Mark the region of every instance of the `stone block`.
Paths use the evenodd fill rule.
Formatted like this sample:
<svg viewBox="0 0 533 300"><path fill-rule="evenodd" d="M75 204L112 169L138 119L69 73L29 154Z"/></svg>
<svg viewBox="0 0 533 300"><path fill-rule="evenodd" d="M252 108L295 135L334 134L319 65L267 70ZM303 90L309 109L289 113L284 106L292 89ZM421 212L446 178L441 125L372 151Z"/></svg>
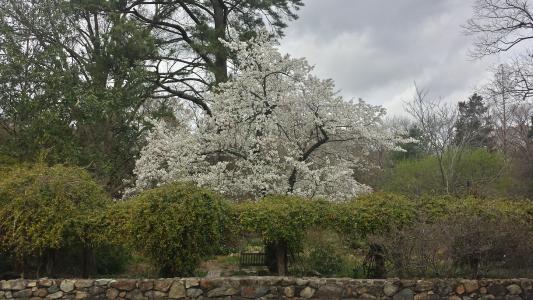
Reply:
<svg viewBox="0 0 533 300"><path fill-rule="evenodd" d="M201 289L195 288L189 288L191 289L187 289L187 297L193 298L197 298L203 294L203 291Z"/></svg>
<svg viewBox="0 0 533 300"><path fill-rule="evenodd" d="M405 288L393 296L393 300L414 300L414 296L415 294L412 290L408 288Z"/></svg>
<svg viewBox="0 0 533 300"><path fill-rule="evenodd" d="M75 288L78 289L84 288L88 288L92 286L93 286L94 282L93 280L83 279L81 280L76 280L75 284Z"/></svg>
<svg viewBox="0 0 533 300"><path fill-rule="evenodd" d="M62 298L64 294L63 293L62 291L57 291L57 292L50 294L45 298L48 299L58 299Z"/></svg>
<svg viewBox="0 0 533 300"><path fill-rule="evenodd" d="M32 296L32 290L30 289L23 289L25 290L21 290L14 292L13 293L13 297L16 298L28 298Z"/></svg>
<svg viewBox="0 0 533 300"><path fill-rule="evenodd" d="M303 298L307 299L313 297L314 293L315 295L315 291L314 289L310 287L306 287L300 292L300 296Z"/></svg>
<svg viewBox="0 0 533 300"><path fill-rule="evenodd" d="M63 280L60 285L60 290L66 293L68 293L74 290L74 285L75 281L71 280Z"/></svg>
<svg viewBox="0 0 533 300"><path fill-rule="evenodd" d="M184 282L180 281L175 281L171 286L169 292L168 297L172 299L178 299L185 298L186 296L186 291L185 287Z"/></svg>
<svg viewBox="0 0 533 300"><path fill-rule="evenodd" d="M158 280L154 282L154 289L158 291L167 292L170 288L171 284L172 286L173 281L169 279L161 279L163 280Z"/></svg>

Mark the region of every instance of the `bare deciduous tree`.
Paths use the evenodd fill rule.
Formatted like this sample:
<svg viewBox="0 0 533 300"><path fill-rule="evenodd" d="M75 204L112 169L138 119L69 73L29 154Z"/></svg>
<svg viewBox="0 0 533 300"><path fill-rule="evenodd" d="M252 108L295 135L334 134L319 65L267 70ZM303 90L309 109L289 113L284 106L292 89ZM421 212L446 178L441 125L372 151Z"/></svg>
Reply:
<svg viewBox="0 0 533 300"><path fill-rule="evenodd" d="M434 99L429 99L427 90L419 89L415 84L415 96L411 102L406 103L405 109L415 120L422 133L424 141L429 147L428 151L436 156L439 164L439 170L444 190L447 193L452 193L456 167L458 162L465 147L466 141L470 136L465 136L463 141L457 143L455 140L455 124L458 116L457 109L448 103Z"/></svg>
<svg viewBox="0 0 533 300"><path fill-rule="evenodd" d="M524 46L528 40L533 39L533 11L528 0L476 0L473 7L474 11L474 16L465 24L466 33L475 36L476 40L471 54L475 57L479 58L490 55L508 51L520 45ZM525 54L517 55L512 59L512 63L508 65L500 65L494 73L496 77L504 78L495 80L506 80L506 94L525 101L531 97L533 92L533 57L531 52L526 50Z"/></svg>
<svg viewBox="0 0 533 300"><path fill-rule="evenodd" d="M472 131L465 131L458 135L456 126L459 115L459 111L455 105L438 99L429 99L427 90L419 89L415 84L415 96L411 102L406 103L406 111L414 118L416 127L421 131L422 143L427 147L426 151L436 157L442 184L443 192L449 194L457 193L457 188L461 185L458 181L459 175L459 167L463 154L470 146L473 140L478 136L478 132Z"/></svg>
<svg viewBox="0 0 533 300"><path fill-rule="evenodd" d="M533 12L530 7L528 0L476 0L474 7L474 15L467 23L465 27L467 32L477 37L474 50L472 54L477 57L484 56L507 51L519 44L527 40L533 39Z"/></svg>
<svg viewBox="0 0 533 300"><path fill-rule="evenodd" d="M510 135L509 134L509 130L512 126L512 120L511 116L516 105L519 101L520 95L515 92L516 83L513 77L514 70L508 65L501 64L495 72L493 80L485 86L483 93L488 101L493 121L496 126L495 135L495 142L504 154L508 153Z"/></svg>

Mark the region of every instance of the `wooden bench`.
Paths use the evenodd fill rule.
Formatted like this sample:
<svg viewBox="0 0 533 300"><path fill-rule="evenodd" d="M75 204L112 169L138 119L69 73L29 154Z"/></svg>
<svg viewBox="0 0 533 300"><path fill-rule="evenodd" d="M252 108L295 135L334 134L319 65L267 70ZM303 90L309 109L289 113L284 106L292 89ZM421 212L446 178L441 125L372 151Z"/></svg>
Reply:
<svg viewBox="0 0 533 300"><path fill-rule="evenodd" d="M244 252L240 252L240 258L239 262L240 266L266 266L266 254L264 253Z"/></svg>

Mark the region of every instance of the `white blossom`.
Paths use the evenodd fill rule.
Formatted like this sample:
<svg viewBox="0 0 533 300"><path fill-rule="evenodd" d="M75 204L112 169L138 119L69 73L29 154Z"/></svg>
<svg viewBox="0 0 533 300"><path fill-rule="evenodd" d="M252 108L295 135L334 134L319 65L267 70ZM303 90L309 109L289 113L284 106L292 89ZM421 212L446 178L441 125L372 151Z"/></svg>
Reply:
<svg viewBox="0 0 533 300"><path fill-rule="evenodd" d="M269 193L301 195L311 197L322 197L333 200L342 200L371 191L370 187L360 183L354 178L354 170L363 170L371 167L367 158L376 149L397 149L397 140L382 123L385 109L362 102L346 101L336 93L332 80L321 80L311 74L312 68L304 59L295 59L282 55L264 36L260 36L252 43L227 43L228 47L235 52L238 63L235 67L236 71L228 82L222 84L206 96L210 104L213 117L205 116L192 127L186 120L176 125L161 121L156 123L136 164L135 172L137 180L133 191L138 191L173 181L192 181L201 186L206 186L232 197L259 197Z"/></svg>

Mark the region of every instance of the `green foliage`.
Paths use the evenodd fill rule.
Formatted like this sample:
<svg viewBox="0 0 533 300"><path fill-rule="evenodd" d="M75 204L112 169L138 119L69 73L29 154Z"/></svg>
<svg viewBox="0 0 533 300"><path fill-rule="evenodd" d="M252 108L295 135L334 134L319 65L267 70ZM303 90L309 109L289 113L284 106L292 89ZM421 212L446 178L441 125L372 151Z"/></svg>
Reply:
<svg viewBox="0 0 533 300"><path fill-rule="evenodd" d="M531 223L533 226L533 202L526 200L502 198L482 198L471 196L431 195L427 194L417 198L409 199L404 196L393 194L375 193L364 197L368 199L379 198L385 202L367 203L361 204L366 208L377 206L391 207L395 210L399 210L394 214L389 214L383 217L377 217L376 220L383 220L381 228L386 228L387 230L375 230L369 233L376 234L374 233L384 232L391 228L400 228L407 224L411 224L415 221L432 222L452 216L459 218L477 217L496 220L501 217L509 218L522 223ZM396 218L387 223L387 216ZM402 199L388 202L385 197L392 199Z"/></svg>
<svg viewBox="0 0 533 300"><path fill-rule="evenodd" d="M533 204L528 200L490 199L484 199L471 196L461 198L450 196L431 196L427 195L419 198L411 199L401 195L386 193L373 193L347 202L331 205L334 212L324 224L335 229L351 248L361 248L367 241L367 237L371 235L382 234L408 226L418 221L431 222L451 216L462 218L481 217L489 219L496 219L503 216L521 222L533 223Z"/></svg>
<svg viewBox="0 0 533 300"><path fill-rule="evenodd" d="M296 256L296 260L291 268L291 273L300 276L326 276L330 277L335 276L352 276L356 264L353 259L352 251L343 245L342 240L336 232L328 229L312 228L307 232L304 243L303 250Z"/></svg>
<svg viewBox="0 0 533 300"><path fill-rule="evenodd" d="M385 175L380 188L385 191L398 193L412 196L426 194L439 194L442 190L442 182L438 168L439 168L438 162L436 158L431 156L427 156L423 158L414 160L406 160L398 161Z"/></svg>
<svg viewBox="0 0 533 300"><path fill-rule="evenodd" d="M480 196L495 195L501 194L510 186L512 181L509 177L504 156L500 153L496 152L491 152L484 149L477 149L464 152L456 169L456 181L455 186L459 193L475 194Z"/></svg>
<svg viewBox="0 0 533 300"><path fill-rule="evenodd" d="M268 196L256 202L248 201L237 206L238 216L238 221L243 231L259 234L262 238L265 244L280 243L285 244L291 251L300 251L306 231L310 228L323 223L324 217L329 210L328 203L320 201L288 196Z"/></svg>
<svg viewBox="0 0 533 300"><path fill-rule="evenodd" d="M350 201L338 204L335 207L336 212L333 219L331 220L331 224L351 245L356 247L360 241L367 237L368 235L387 231L393 228L400 227L413 221L417 214L417 210L416 203L409 199L403 196L393 194L381 193L373 193Z"/></svg>
<svg viewBox="0 0 533 300"><path fill-rule="evenodd" d="M255 33L261 28L265 26L265 19L258 13L259 11L268 16L269 22L274 28L279 36L283 36L283 29L286 28L286 19L291 20L298 18L295 11L304 5L302 0L263 0L261 1L248 1L241 4L239 17L242 23L238 24L237 28L240 32L240 36L244 36Z"/></svg>
<svg viewBox="0 0 533 300"><path fill-rule="evenodd" d="M488 116L488 108L485 104L482 97L475 92L468 100L469 101L459 102L458 105L459 117L455 124L456 129L455 144L465 144L471 147L486 147L491 145L491 137L492 127L489 114Z"/></svg>
<svg viewBox="0 0 533 300"><path fill-rule="evenodd" d="M95 214L107 204L107 196L101 187L93 181L88 173L80 168L58 165L50 167L40 164L28 167L20 166L11 168L0 176L0 243L3 250L15 255L17 261L23 261L30 257L39 257L47 251L60 249L80 244L89 247L97 245L101 242L100 236L94 234L95 222Z"/></svg>
<svg viewBox="0 0 533 300"><path fill-rule="evenodd" d="M307 264L312 267L312 270L322 276L330 276L335 275L341 271L343 266L344 261L336 252L334 248L328 245L324 247L312 249L309 255L308 259Z"/></svg>
<svg viewBox="0 0 533 300"><path fill-rule="evenodd" d="M119 218L126 217L126 225L127 237L133 248L137 250L154 262L163 276L191 276L202 259L214 254L219 250L231 231L232 214L229 206L223 198L209 191L197 187L193 184L177 183L147 191L123 204L122 210L128 212L126 216L122 213L118 215Z"/></svg>
<svg viewBox="0 0 533 300"><path fill-rule="evenodd" d="M126 247L122 245L114 245L106 244L106 245L96 248L94 252L94 256L96 260L96 273L99 274L106 274L106 275L123 273L128 265L132 259L131 254L131 250Z"/></svg>
<svg viewBox="0 0 533 300"><path fill-rule="evenodd" d="M154 89L153 78L144 65L145 61L156 54L155 41L149 30L121 14L111 9L109 1L58 1L44 0L33 3L21 1L8 1L0 3L0 53L4 53L0 59L0 89L6 92L0 93L0 154L6 153L21 161L38 161L42 156L48 164L64 163L85 166L106 189L113 196L119 195L124 180L131 176L135 158L141 146L140 136L146 126L144 120L146 116L153 116L152 112L144 105ZM92 23L94 30L84 31L81 27L87 27L86 21Z"/></svg>
<svg viewBox="0 0 533 300"><path fill-rule="evenodd" d="M441 216L450 215L467 217L470 216L476 216L485 219L498 220L498 218L502 218L511 219L523 223L533 225L533 203L528 200L514 200L503 198L484 199L470 196L471 197L455 198L438 198L433 202L432 207L443 204L441 203L447 201L447 209L445 214L441 214Z"/></svg>
<svg viewBox="0 0 533 300"><path fill-rule="evenodd" d="M471 276L472 272L487 275L489 271L496 275L501 274L499 268L518 269L517 258L525 256L531 248L526 232L533 227L533 202L526 200L516 200L501 198L458 197L446 195L426 195L412 199L397 195L376 193L364 197L366 201L349 203L339 205L338 220L345 225L339 228L340 235L355 249L364 249L365 244L374 244L380 246L387 261L388 276L424 277L431 276ZM347 212L352 212L352 218L346 218Z"/></svg>
<svg viewBox="0 0 533 300"><path fill-rule="evenodd" d="M7 272L21 263L39 269L60 257L55 264L57 270L54 274L79 274L89 258L95 259L96 272L108 274L123 272L129 264L136 264L137 274L152 274L155 265L163 276L194 276L201 261L224 251L236 233L257 234L264 244L282 247L297 258L290 270L299 274L329 276L350 275L360 277L361 253L370 244L381 243L388 254L418 248L417 265L412 269L421 274L431 269L453 270L447 263L454 261L474 270L493 270L500 265L511 266L510 260L503 263L498 255L504 251L508 257L513 257L512 265L516 265L518 256L508 251L528 251L529 248L520 246L520 237L506 238L514 226L525 232L533 227L533 203L529 201L492 198L441 196L426 195L412 199L396 194L374 193L345 202L334 203L288 196L269 196L259 201L231 204L216 194L197 187L193 184L177 183L148 191L132 199L111 204L102 188L82 169L59 165L48 167L42 164L24 166L7 163L0 178L0 242L2 246L0 257L11 262L0 265L0 271ZM439 231L445 225L454 230L456 247L448 244L444 235L438 240L422 235L425 229ZM490 225L492 229L481 231L484 236L497 232L493 239L480 239L476 233L477 223ZM437 245L443 260L437 255L430 257L422 255L428 245ZM478 255L477 248L491 257L482 257L484 266L473 266L471 257ZM418 239L427 243L411 244L412 240L401 240L401 236ZM406 270L399 260L393 260L395 270ZM461 220L465 226L452 226L449 220ZM493 241L489 252L484 250L487 241ZM506 227L497 225L505 220ZM447 245L446 250L439 245Z"/></svg>
<svg viewBox="0 0 533 300"><path fill-rule="evenodd" d="M6 155L0 154L0 172L4 172L6 171L11 167L16 165L17 164L15 159L11 157Z"/></svg>
<svg viewBox="0 0 533 300"><path fill-rule="evenodd" d="M392 153L391 157L394 161L410 159L416 159L422 157L426 153L427 145L425 145L423 134L422 130L415 125L414 125L409 128L407 135L402 135L403 138L411 138L417 141L407 143L403 143L399 146L405 151L397 151Z"/></svg>
<svg viewBox="0 0 533 300"><path fill-rule="evenodd" d="M480 196L491 196L503 194L512 188L513 184L512 180L508 175L505 160L502 154L484 149L471 149L463 152L459 158L448 153L443 156L444 167L449 167L454 159L454 172L450 172L451 191L458 195L470 194ZM445 193L445 187L439 169L439 163L437 157L433 156L427 156L421 159L400 161L386 174L380 188L385 191L398 193L410 196L420 196L426 194L431 194L436 195Z"/></svg>

